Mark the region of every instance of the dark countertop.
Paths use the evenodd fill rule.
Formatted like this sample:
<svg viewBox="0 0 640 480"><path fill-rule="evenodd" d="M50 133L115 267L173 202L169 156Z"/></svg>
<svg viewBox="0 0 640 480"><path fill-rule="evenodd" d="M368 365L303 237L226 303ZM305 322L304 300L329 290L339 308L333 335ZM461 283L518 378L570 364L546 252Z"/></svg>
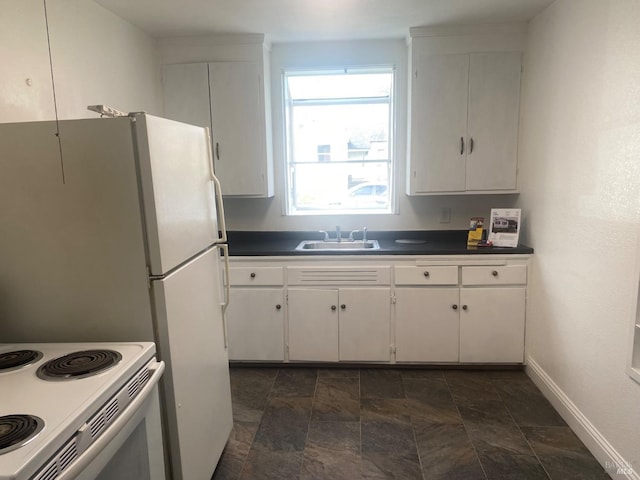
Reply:
<svg viewBox="0 0 640 480"><path fill-rule="evenodd" d="M469 250L466 245L468 230L437 230L433 231L367 231L367 239L379 241L380 250L350 251L315 251L311 250L301 251L294 250L302 240L323 240L323 235L316 231L228 231L229 252L230 256L293 256L362 255L461 255L512 254L533 254L533 248L523 245L514 248L498 247L485 247ZM413 244L404 244L396 243L397 238L422 242ZM354 234L355 239L360 239L362 234ZM330 232L331 238L335 238L335 232ZM342 236L347 237L349 233L345 231Z"/></svg>

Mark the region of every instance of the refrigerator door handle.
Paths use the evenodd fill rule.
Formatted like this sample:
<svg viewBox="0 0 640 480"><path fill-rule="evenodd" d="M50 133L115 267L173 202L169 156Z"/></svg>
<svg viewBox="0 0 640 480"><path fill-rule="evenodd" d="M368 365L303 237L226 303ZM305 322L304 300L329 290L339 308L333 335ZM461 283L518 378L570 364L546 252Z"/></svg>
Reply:
<svg viewBox="0 0 640 480"><path fill-rule="evenodd" d="M230 278L229 253L227 244L222 244L218 247L222 249L224 256L224 264L225 268L224 277L224 302L222 305L222 317L224 337L224 345L226 349L228 346L227 324L226 317L226 310L229 304L230 296Z"/></svg>
<svg viewBox="0 0 640 480"><path fill-rule="evenodd" d="M216 243L223 243L227 242L227 236L223 201L221 189L221 185L217 177L215 176L213 162L213 156L210 129L206 127L207 146L210 168L211 179L214 184L215 189L214 202L217 206L216 211L218 228L221 233L217 238Z"/></svg>

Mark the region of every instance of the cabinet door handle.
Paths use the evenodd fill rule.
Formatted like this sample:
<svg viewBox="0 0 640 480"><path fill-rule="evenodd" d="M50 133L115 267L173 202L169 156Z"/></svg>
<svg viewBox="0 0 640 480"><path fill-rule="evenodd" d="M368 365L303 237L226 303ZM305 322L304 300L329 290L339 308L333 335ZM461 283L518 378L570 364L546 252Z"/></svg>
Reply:
<svg viewBox="0 0 640 480"><path fill-rule="evenodd" d="M342 310L346 310L346 304L341 304L341 308Z"/></svg>
<svg viewBox="0 0 640 480"><path fill-rule="evenodd" d="M423 274L424 276L428 278L430 275L429 271L425 271Z"/></svg>
<svg viewBox="0 0 640 480"><path fill-rule="evenodd" d="M282 304L277 304L276 307L277 310L280 310L282 308L281 305Z"/></svg>
<svg viewBox="0 0 640 480"><path fill-rule="evenodd" d="M255 272L251 272L250 275L251 278L255 278L256 277L256 273Z"/></svg>
<svg viewBox="0 0 640 480"><path fill-rule="evenodd" d="M217 160L220 160L219 143L220 142L216 142L215 149L216 156Z"/></svg>
<svg viewBox="0 0 640 480"><path fill-rule="evenodd" d="M460 154L462 155L464 152L464 138L462 137L460 137Z"/></svg>
<svg viewBox="0 0 640 480"><path fill-rule="evenodd" d="M469 153L471 153L473 152L474 142L473 138L471 137L469 141Z"/></svg>
<svg viewBox="0 0 640 480"><path fill-rule="evenodd" d="M334 311L338 308L337 307L336 305L331 305L331 310Z"/></svg>
<svg viewBox="0 0 640 480"><path fill-rule="evenodd" d="M493 272L492 270L492 275L495 277L499 276L498 275L498 271L494 270Z"/></svg>
<svg viewBox="0 0 640 480"><path fill-rule="evenodd" d="M452 307L453 310L457 310L458 309L458 305L457 304L453 304Z"/></svg>
<svg viewBox="0 0 640 480"><path fill-rule="evenodd" d="M462 308L462 309L466 311L467 309L468 311L468 307L467 305L463 305Z"/></svg>

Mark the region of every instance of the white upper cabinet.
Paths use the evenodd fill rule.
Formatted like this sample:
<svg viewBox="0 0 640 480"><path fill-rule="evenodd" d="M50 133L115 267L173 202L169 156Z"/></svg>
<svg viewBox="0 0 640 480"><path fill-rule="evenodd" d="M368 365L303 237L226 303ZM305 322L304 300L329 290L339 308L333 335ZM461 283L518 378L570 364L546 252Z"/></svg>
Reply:
<svg viewBox="0 0 640 480"><path fill-rule="evenodd" d="M475 51L469 41L453 37L436 41L430 37L415 39L411 51L412 70L411 75L409 129L409 153L407 194L414 195L461 193L516 193L518 121L522 53L518 51ZM498 50L498 42L481 37L477 47Z"/></svg>
<svg viewBox="0 0 640 480"><path fill-rule="evenodd" d="M274 192L270 109L268 79L268 63L266 53L263 61L227 61L164 65L162 71L165 112L167 118L211 128L215 172L221 182L223 195L230 196L263 198L273 196Z"/></svg>

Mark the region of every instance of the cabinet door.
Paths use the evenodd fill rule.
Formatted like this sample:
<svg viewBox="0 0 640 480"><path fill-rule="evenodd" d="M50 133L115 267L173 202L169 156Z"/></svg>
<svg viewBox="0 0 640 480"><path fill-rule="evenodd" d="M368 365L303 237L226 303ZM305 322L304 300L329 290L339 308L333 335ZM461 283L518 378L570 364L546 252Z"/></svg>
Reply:
<svg viewBox="0 0 640 480"><path fill-rule="evenodd" d="M257 289L245 288L232 288L230 292L230 301L226 311L230 360L249 360L284 361L284 315L283 288L261 288Z"/></svg>
<svg viewBox="0 0 640 480"><path fill-rule="evenodd" d="M400 288L396 290L396 361L401 362L458 362L459 326L459 289L455 287L443 288Z"/></svg>
<svg viewBox="0 0 640 480"><path fill-rule="evenodd" d="M266 195L266 168L265 109L262 85L258 62L217 62L209 64L209 73L212 127L215 172L221 182L223 195L259 196Z"/></svg>
<svg viewBox="0 0 640 480"><path fill-rule="evenodd" d="M461 288L460 295L460 357L460 362L507 363L523 363L524 345L525 303L525 287L516 287L514 288Z"/></svg>
<svg viewBox="0 0 640 480"><path fill-rule="evenodd" d="M415 193L430 192L463 191L465 187L465 168L469 55L423 55L418 57L416 70L412 82L411 117L411 181L413 185L411 191Z"/></svg>
<svg viewBox="0 0 640 480"><path fill-rule="evenodd" d="M390 288L340 288L339 293L339 361L381 361L388 362L390 358Z"/></svg>
<svg viewBox="0 0 640 480"><path fill-rule="evenodd" d="M211 128L211 121L209 101L209 82L208 67L206 63L199 63L195 64L162 65L162 77L164 108L164 116L169 119L204 127Z"/></svg>
<svg viewBox="0 0 640 480"><path fill-rule="evenodd" d="M501 52L474 54L470 55L468 131L467 177L466 190L507 190L516 188L517 149L521 66L521 52Z"/></svg>
<svg viewBox="0 0 640 480"><path fill-rule="evenodd" d="M288 289L289 360L302 361L330 361L335 362L339 360L338 349L338 318L339 314L338 301L338 290L324 289L294 289Z"/></svg>

